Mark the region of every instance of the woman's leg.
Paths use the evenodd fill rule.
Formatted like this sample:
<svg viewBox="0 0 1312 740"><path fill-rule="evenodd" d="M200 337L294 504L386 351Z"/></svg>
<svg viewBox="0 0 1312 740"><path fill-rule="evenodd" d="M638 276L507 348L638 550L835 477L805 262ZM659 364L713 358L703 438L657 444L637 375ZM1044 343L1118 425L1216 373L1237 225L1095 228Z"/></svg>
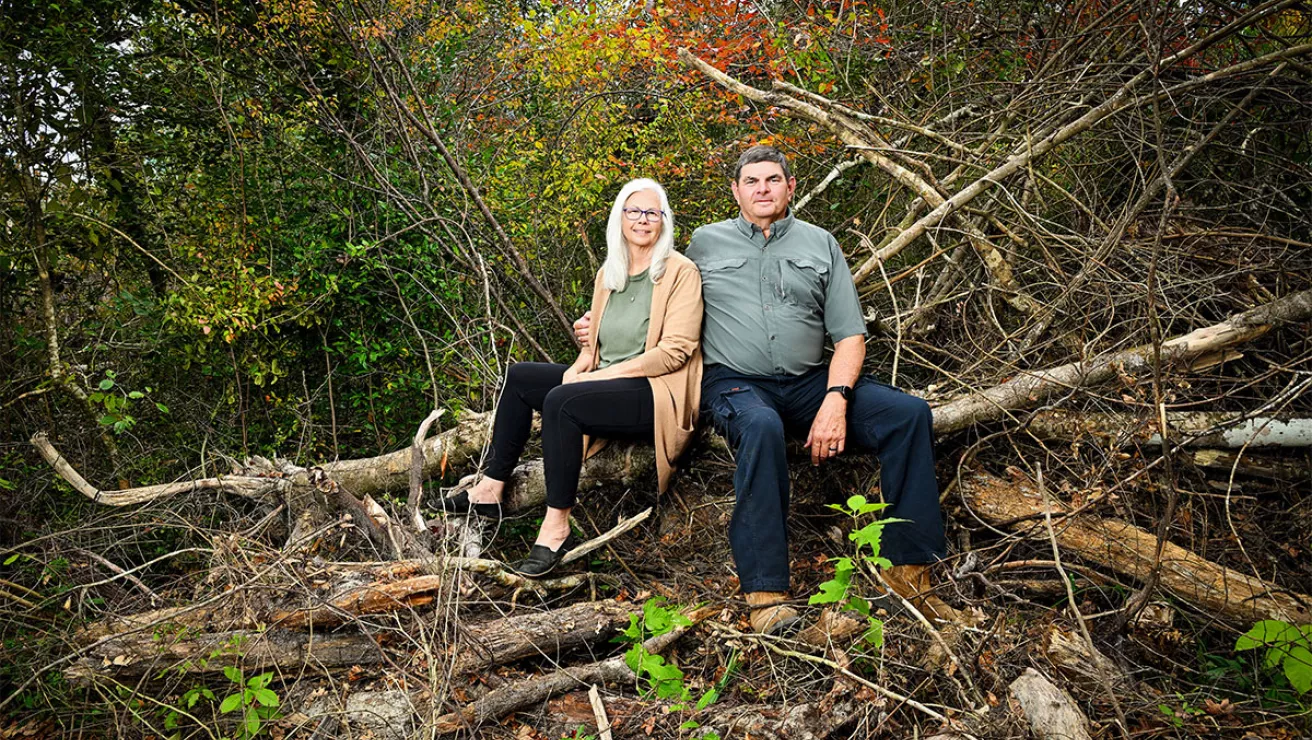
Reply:
<svg viewBox="0 0 1312 740"><path fill-rule="evenodd" d="M558 386L547 393L542 407L544 464L548 510L536 543L557 551L569 534L569 513L575 502L583 454L583 436L587 434L608 439L652 439L654 427L653 397L650 382L644 378L584 382Z"/></svg>
<svg viewBox="0 0 1312 740"><path fill-rule="evenodd" d="M495 414L490 450L484 476L468 493L472 503L495 503L501 501L505 485L526 445L530 432L533 412L542 410L544 401L549 392L560 385L566 366L546 363L520 362L510 366Z"/></svg>

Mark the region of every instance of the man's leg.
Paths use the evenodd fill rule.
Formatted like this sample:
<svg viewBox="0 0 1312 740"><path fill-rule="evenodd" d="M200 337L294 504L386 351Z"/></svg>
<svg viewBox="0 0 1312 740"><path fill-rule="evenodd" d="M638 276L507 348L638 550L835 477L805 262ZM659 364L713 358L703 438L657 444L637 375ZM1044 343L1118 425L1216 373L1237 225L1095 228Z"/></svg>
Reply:
<svg viewBox="0 0 1312 740"><path fill-rule="evenodd" d="M875 452L881 465L881 490L884 501L891 506L882 513L885 517L907 519L907 522L891 524L884 529L881 553L896 565L934 563L946 556L946 546L935 471L932 420L932 411L924 400L863 377L854 390L848 413L848 438L851 445Z"/></svg>
<svg viewBox="0 0 1312 740"><path fill-rule="evenodd" d="M934 467L932 413L927 404L921 399L863 376L859 379L848 405L847 452L874 452L880 461L882 498L889 506L881 516L908 520L887 525L883 531L880 553L895 565L881 574L887 585L933 620L960 620L959 613L931 593L928 565L947 556ZM825 396L825 376L819 373L801 377L787 392L790 428L808 427Z"/></svg>
<svg viewBox="0 0 1312 740"><path fill-rule="evenodd" d="M736 501L729 532L730 542L740 581L740 588L751 606L753 628L765 632L796 621L796 612L787 606L773 606L786 599L790 578L787 525L789 486L783 423L767 392L740 376L721 370L711 370L703 382L703 412L735 451L736 467L734 478Z"/></svg>

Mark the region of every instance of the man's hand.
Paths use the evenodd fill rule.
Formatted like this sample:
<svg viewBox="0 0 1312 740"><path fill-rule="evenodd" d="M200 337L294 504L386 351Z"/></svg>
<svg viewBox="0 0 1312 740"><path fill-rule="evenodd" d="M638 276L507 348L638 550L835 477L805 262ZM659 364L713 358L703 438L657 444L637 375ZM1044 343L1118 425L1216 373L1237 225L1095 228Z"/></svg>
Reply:
<svg viewBox="0 0 1312 740"><path fill-rule="evenodd" d="M583 316L576 320L573 325L573 329L577 340L581 345L586 346L589 344L591 337L591 311L589 310L583 314Z"/></svg>
<svg viewBox="0 0 1312 740"><path fill-rule="evenodd" d="M839 454L844 451L846 439L846 415L848 401L836 393L828 393L825 398L812 424L805 445L810 449L812 464L816 465Z"/></svg>

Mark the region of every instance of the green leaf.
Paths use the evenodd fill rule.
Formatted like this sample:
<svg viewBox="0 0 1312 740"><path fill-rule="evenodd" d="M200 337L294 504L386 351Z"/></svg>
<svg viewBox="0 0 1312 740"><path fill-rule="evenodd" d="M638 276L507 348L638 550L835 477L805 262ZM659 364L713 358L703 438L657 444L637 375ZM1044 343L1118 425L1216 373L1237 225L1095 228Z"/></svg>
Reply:
<svg viewBox="0 0 1312 740"><path fill-rule="evenodd" d="M242 697L241 692L227 696L220 705L220 713L229 713L235 710L241 706Z"/></svg>
<svg viewBox="0 0 1312 740"><path fill-rule="evenodd" d="M145 394L140 391L133 390L128 394L129 398L134 399L138 399L143 398Z"/></svg>
<svg viewBox="0 0 1312 740"><path fill-rule="evenodd" d="M272 672L267 672L254 677L247 682L247 686L254 689L260 689L266 687L270 682L273 676Z"/></svg>
<svg viewBox="0 0 1312 740"><path fill-rule="evenodd" d="M241 684L242 682L242 674L240 670L234 666L226 666L223 670L224 674L231 682Z"/></svg>
<svg viewBox="0 0 1312 740"><path fill-rule="evenodd" d="M7 566L11 565L15 562L21 557L21 554L14 554L7 558L2 565Z"/></svg>
<svg viewBox="0 0 1312 740"><path fill-rule="evenodd" d="M1282 664L1283 670L1291 685L1301 694L1305 694L1312 690L1312 650L1302 644L1290 648Z"/></svg>
<svg viewBox="0 0 1312 740"><path fill-rule="evenodd" d="M258 733L261 727L261 720L257 713L253 708L249 708L245 714L244 727L247 737L252 737Z"/></svg>
<svg viewBox="0 0 1312 740"><path fill-rule="evenodd" d="M808 604L814 605L819 604L837 603L843 600L847 594L848 584L841 582L837 579L821 582L819 592L811 596L808 600Z"/></svg>
<svg viewBox="0 0 1312 740"><path fill-rule="evenodd" d="M882 646L884 637L883 630L883 622L877 618L869 617L867 630L862 634L862 640L873 647L878 648Z"/></svg>
<svg viewBox="0 0 1312 740"><path fill-rule="evenodd" d="M279 706L279 698L275 692L266 688L258 688L254 693L256 701L260 704L267 707L275 707Z"/></svg>
<svg viewBox="0 0 1312 740"><path fill-rule="evenodd" d="M694 720L687 720L680 725L678 729L684 730L695 729L700 726L700 723Z"/></svg>
<svg viewBox="0 0 1312 740"><path fill-rule="evenodd" d="M100 390L107 391L113 388L115 384L113 380L107 378L99 382L98 386Z"/></svg>
<svg viewBox="0 0 1312 740"><path fill-rule="evenodd" d="M1243 635L1238 638L1235 646L1236 650L1249 650L1264 646L1285 644L1297 639L1301 634L1297 627L1287 622L1280 620L1263 620L1258 622Z"/></svg>
<svg viewBox="0 0 1312 740"><path fill-rule="evenodd" d="M705 693L698 701L695 709L699 711L704 709L717 701L720 695L720 692L718 688L712 688Z"/></svg>

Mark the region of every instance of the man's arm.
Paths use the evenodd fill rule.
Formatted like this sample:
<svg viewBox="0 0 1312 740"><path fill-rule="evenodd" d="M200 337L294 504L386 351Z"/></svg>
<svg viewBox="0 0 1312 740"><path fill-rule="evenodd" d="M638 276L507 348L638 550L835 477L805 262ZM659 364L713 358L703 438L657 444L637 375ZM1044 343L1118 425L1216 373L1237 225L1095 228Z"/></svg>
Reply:
<svg viewBox="0 0 1312 740"><path fill-rule="evenodd" d="M827 393L809 431L806 446L810 449L812 461L814 465L837 455L845 449L846 437L846 414L849 401L837 393ZM865 335L857 334L845 338L835 343L828 371L828 388L839 385L851 387L855 385L864 360L865 350Z"/></svg>

